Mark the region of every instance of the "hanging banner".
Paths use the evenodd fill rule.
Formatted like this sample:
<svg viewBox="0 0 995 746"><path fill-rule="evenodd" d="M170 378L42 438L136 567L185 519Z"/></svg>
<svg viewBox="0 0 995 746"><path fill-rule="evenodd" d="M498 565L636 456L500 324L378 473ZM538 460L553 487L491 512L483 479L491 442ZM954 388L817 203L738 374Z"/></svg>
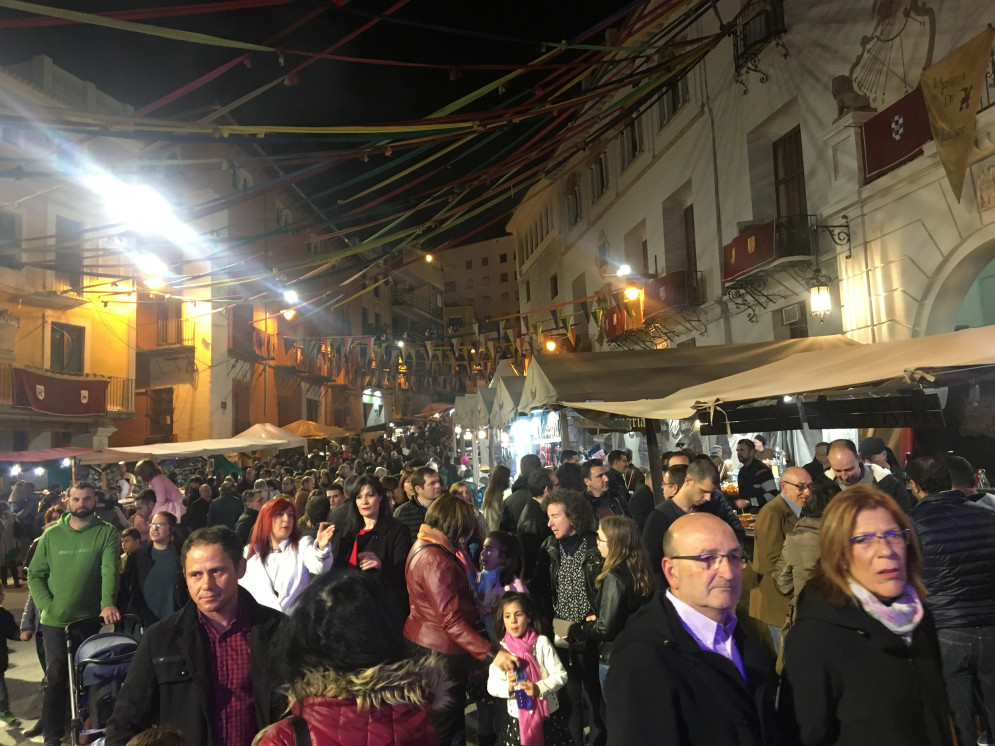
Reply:
<svg viewBox="0 0 995 746"><path fill-rule="evenodd" d="M585 318L585 321L589 323L590 319L590 307L588 301L581 301L580 306L583 314Z"/></svg>
<svg viewBox="0 0 995 746"><path fill-rule="evenodd" d="M602 324L604 309L600 308L595 308L592 310L592 314L595 320L596 325L600 328Z"/></svg>
<svg viewBox="0 0 995 746"><path fill-rule="evenodd" d="M27 407L35 411L51 414L74 416L105 414L107 410L107 388L110 381L101 379L39 372L13 366L13 405L19 407Z"/></svg>
<svg viewBox="0 0 995 746"><path fill-rule="evenodd" d="M969 154L975 130L975 121L982 88L989 63L995 29L989 27L936 64L922 72L920 82L934 140L953 192L958 202L961 198Z"/></svg>

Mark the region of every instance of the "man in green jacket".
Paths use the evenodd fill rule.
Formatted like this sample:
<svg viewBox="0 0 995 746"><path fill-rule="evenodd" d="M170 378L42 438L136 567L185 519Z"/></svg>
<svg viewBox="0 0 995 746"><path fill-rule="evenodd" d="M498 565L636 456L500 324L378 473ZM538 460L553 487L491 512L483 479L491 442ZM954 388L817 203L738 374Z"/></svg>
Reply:
<svg viewBox="0 0 995 746"><path fill-rule="evenodd" d="M68 513L42 535L28 571L28 584L33 600L41 613L40 625L46 657L46 679L41 720L45 746L57 746L64 735L69 701L66 626L74 622L99 615L107 625L117 622L121 616L114 604L117 588L120 549L118 531L95 515L96 499L93 486L79 481L69 490ZM100 626L95 624L92 629L82 631L81 639L97 631Z"/></svg>

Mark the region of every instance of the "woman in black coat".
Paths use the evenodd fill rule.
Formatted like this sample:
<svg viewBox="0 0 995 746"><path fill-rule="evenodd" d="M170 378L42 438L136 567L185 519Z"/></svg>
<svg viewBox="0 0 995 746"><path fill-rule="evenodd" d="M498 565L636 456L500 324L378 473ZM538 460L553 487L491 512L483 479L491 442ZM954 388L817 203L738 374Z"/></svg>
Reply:
<svg viewBox="0 0 995 746"><path fill-rule="evenodd" d="M177 518L170 512L162 511L152 516L150 523L150 539L129 556L121 579L118 606L121 611L138 615L146 627L165 618L184 606L189 599L188 591L179 557L177 526Z"/></svg>
<svg viewBox="0 0 995 746"><path fill-rule="evenodd" d="M390 511L391 503L380 481L372 475L363 475L356 481L347 503L334 512L345 515L336 526L333 542L334 567L379 572L395 592L403 610L407 610L408 602L405 578L405 562L412 543L409 529L404 524L394 519Z"/></svg>
<svg viewBox="0 0 995 746"><path fill-rule="evenodd" d="M925 592L919 575L923 560L906 515L890 497L869 485L856 485L835 496L824 513L820 536L820 561L799 598L795 625L785 641L785 663L778 705L796 734L791 742L809 746L838 745L866 746L948 746L952 743L947 702L935 629L930 615L920 600Z"/></svg>
<svg viewBox="0 0 995 746"><path fill-rule="evenodd" d="M610 662L614 641L624 627L626 622L652 595L654 585L647 554L635 521L627 516L609 516L599 522L596 541L599 551L605 562L597 577L587 579L597 591L593 613L584 623L571 627L570 639L597 641L599 654L599 677L603 688Z"/></svg>

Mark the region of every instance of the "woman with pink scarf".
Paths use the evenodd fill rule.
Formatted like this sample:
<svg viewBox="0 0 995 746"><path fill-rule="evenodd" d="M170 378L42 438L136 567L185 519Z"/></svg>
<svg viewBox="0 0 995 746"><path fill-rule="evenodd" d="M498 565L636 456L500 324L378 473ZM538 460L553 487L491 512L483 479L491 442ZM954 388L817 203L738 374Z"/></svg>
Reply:
<svg viewBox="0 0 995 746"><path fill-rule="evenodd" d="M569 732L567 721L560 709L556 692L564 686L567 680L567 674L550 640L537 632L534 606L528 595L516 592L509 592L500 597L495 612L495 633L502 641L502 646L521 661L510 674L492 665L489 670L487 690L492 696L508 700L509 717L498 741L498 746L572 746L573 742Z"/></svg>

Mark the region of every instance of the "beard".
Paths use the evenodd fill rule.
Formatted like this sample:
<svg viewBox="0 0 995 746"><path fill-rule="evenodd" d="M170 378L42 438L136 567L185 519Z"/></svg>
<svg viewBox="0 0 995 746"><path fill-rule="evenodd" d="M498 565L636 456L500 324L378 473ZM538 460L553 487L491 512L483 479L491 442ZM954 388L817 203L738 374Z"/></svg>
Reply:
<svg viewBox="0 0 995 746"><path fill-rule="evenodd" d="M81 508L74 511L71 511L72 515L77 518L82 520L91 517L95 512L95 508Z"/></svg>

